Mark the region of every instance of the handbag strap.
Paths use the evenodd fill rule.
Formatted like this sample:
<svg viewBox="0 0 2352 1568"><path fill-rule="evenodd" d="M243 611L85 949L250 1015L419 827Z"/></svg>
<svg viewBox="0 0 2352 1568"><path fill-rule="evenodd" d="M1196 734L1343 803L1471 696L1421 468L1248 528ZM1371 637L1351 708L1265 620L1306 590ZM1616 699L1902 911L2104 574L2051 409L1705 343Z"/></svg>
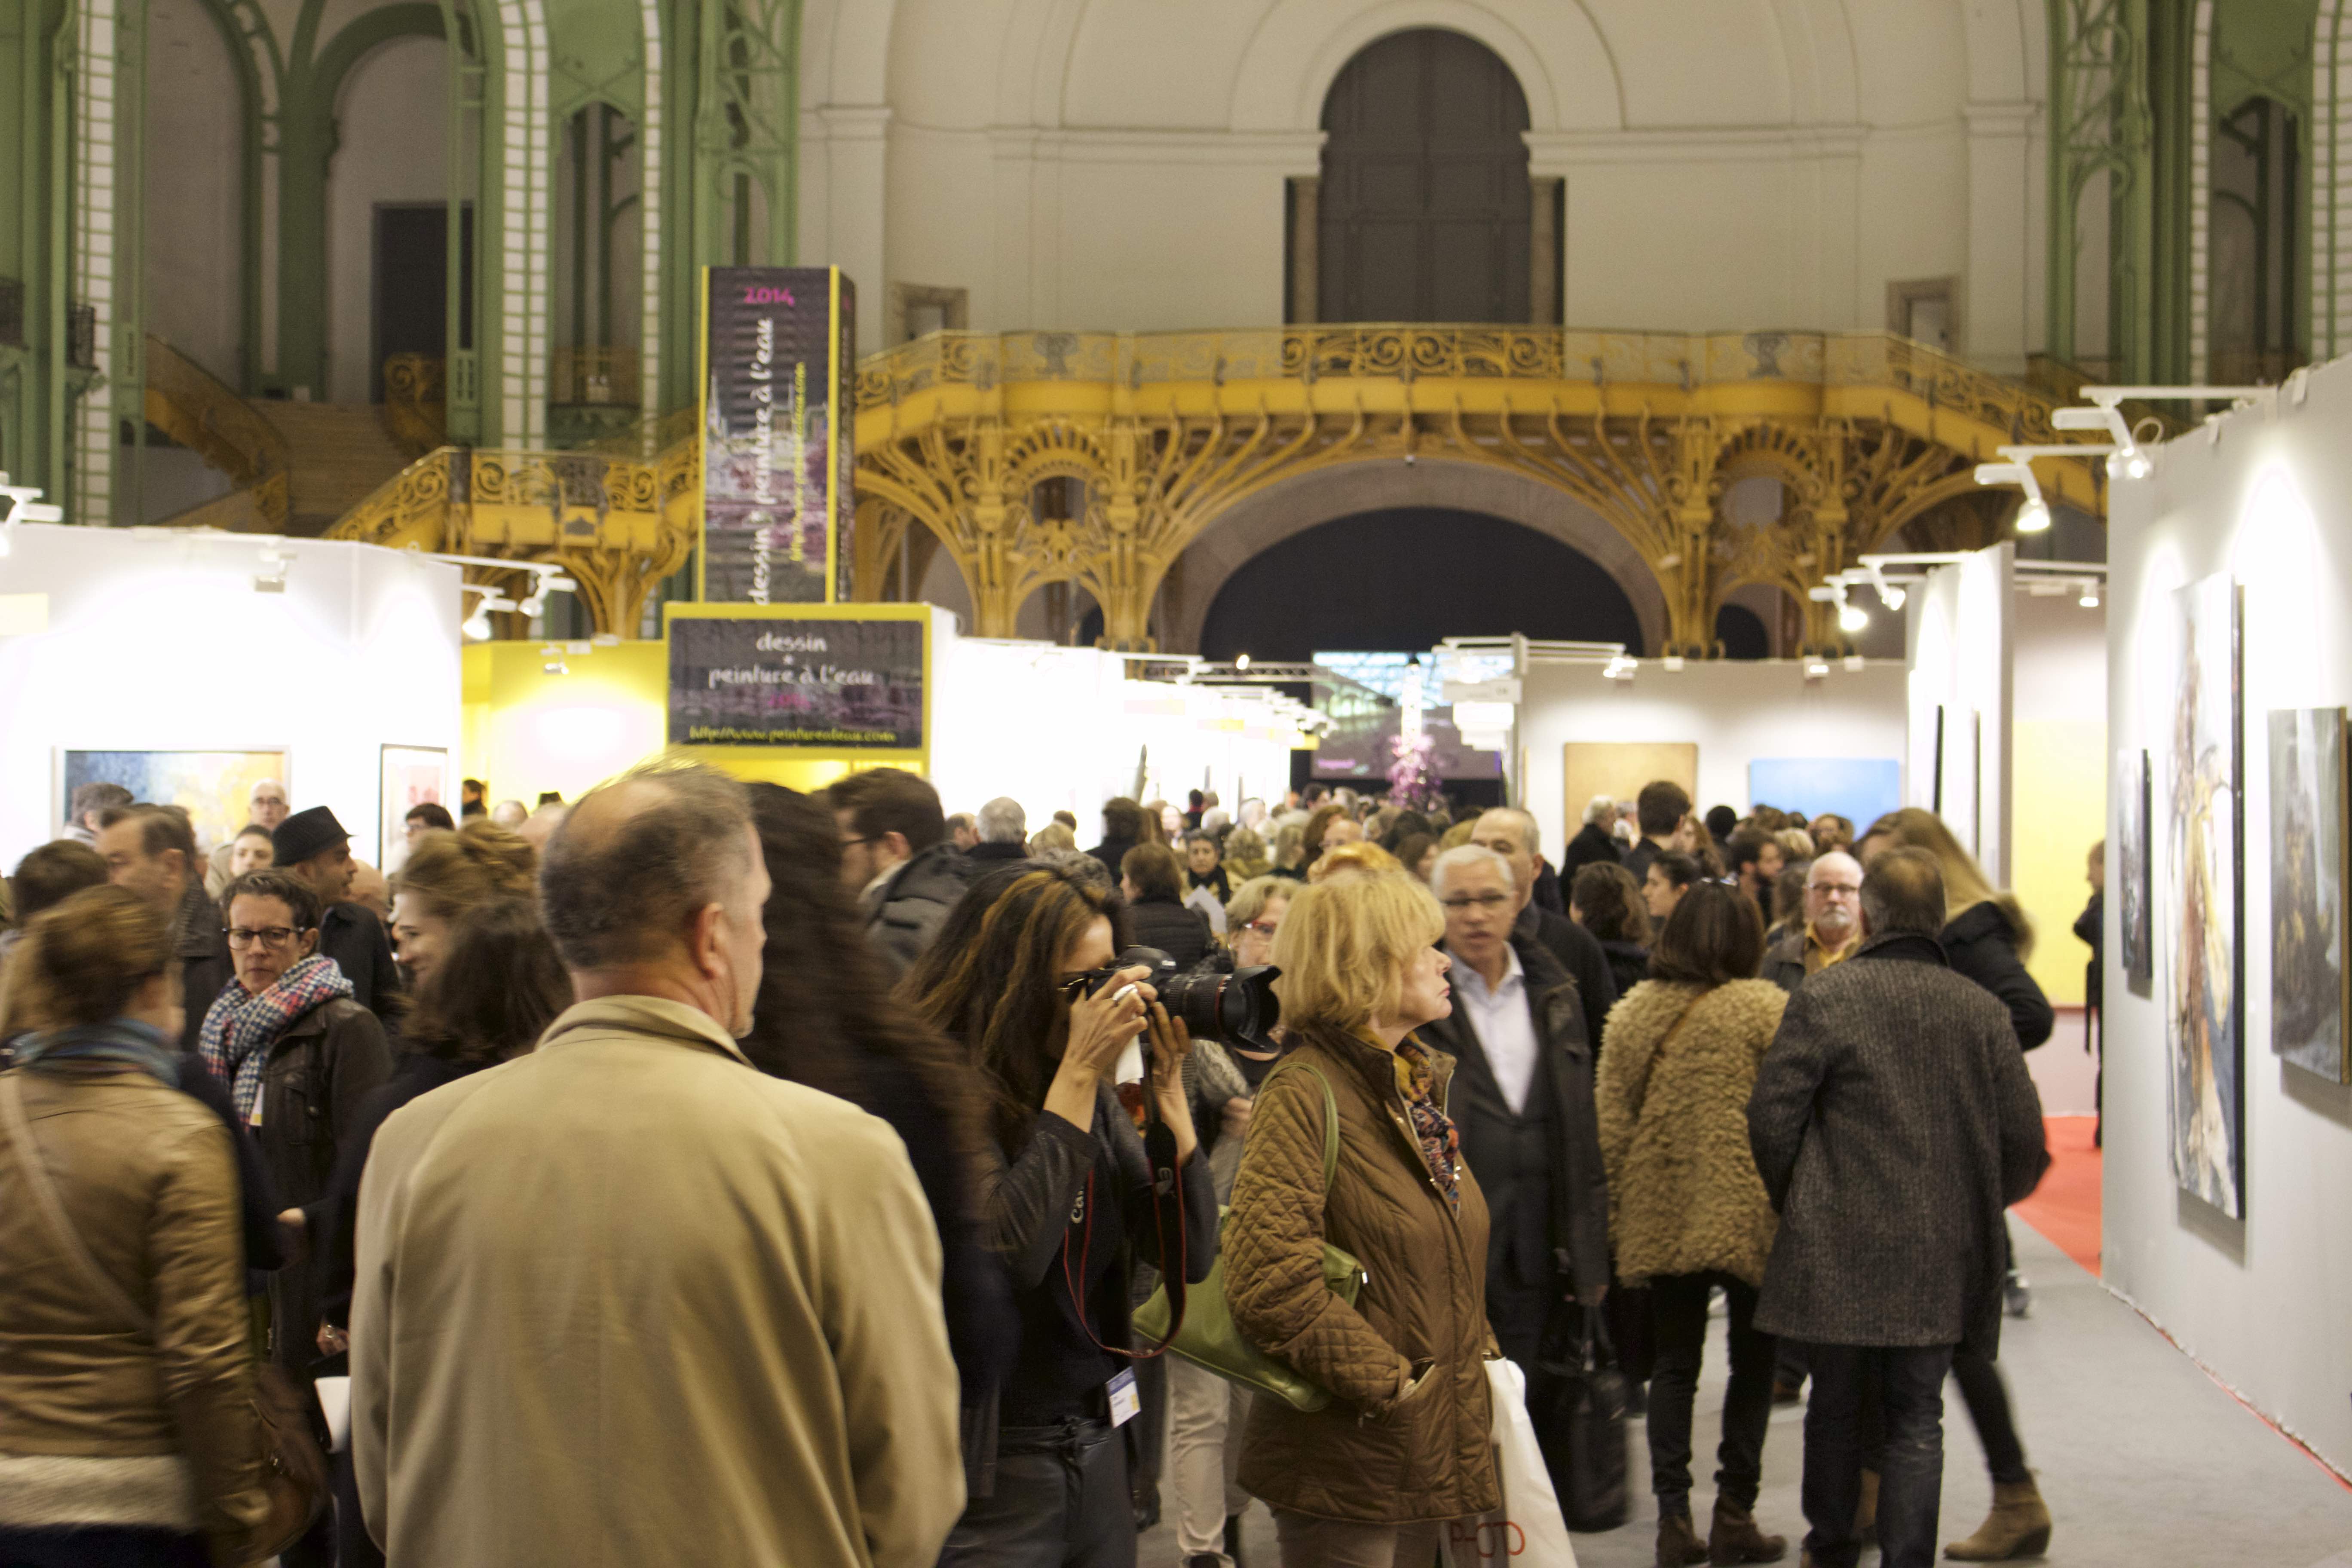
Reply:
<svg viewBox="0 0 2352 1568"><path fill-rule="evenodd" d="M153 1320L98 1262L68 1215L53 1181L40 1156L22 1099L22 1068L0 1074L0 1126L5 1126L5 1141L24 1175L27 1188L53 1237L98 1297L142 1331L152 1334Z"/></svg>

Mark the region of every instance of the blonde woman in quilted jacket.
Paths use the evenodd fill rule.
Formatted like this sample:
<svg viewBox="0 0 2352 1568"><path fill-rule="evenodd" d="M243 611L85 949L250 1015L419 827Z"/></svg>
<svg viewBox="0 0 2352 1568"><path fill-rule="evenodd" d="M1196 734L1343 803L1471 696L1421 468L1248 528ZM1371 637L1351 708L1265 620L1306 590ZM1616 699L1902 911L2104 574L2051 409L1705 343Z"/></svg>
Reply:
<svg viewBox="0 0 2352 1568"><path fill-rule="evenodd" d="M1650 956L1650 978L1626 994L1609 1016L1599 1068L1597 1107L1619 1277L1650 1286L1657 1351L1646 1426L1660 1518L1655 1563L1664 1565L1777 1562L1787 1551L1782 1537L1764 1535L1753 1521L1771 1397L1776 1343L1752 1323L1776 1220L1749 1150L1746 1110L1759 1067L1776 1033L1787 997L1774 984L1755 978L1764 947L1761 922L1753 901L1722 883L1695 883L1667 919ZM1727 1295L1731 1360L1711 1529L1705 1539L1696 1531L1690 1512L1692 1413L1713 1289Z"/></svg>

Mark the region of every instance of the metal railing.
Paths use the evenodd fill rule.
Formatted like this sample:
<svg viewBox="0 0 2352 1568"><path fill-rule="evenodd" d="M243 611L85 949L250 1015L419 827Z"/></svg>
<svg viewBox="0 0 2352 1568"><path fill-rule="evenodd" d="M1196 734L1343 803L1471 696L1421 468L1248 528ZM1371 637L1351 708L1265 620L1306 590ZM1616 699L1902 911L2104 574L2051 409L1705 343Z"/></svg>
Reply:
<svg viewBox="0 0 2352 1568"><path fill-rule="evenodd" d="M635 406L640 400L640 360L636 349L627 347L560 348L553 354L550 400L552 404L590 406L607 405Z"/></svg>

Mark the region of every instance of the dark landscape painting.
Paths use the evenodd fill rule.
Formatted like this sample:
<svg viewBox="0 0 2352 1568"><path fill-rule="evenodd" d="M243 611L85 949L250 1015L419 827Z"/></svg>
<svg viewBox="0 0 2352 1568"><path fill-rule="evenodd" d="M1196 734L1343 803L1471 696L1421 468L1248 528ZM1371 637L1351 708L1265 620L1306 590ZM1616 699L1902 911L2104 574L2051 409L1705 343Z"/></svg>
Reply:
<svg viewBox="0 0 2352 1568"><path fill-rule="evenodd" d="M2272 963L2272 1040L2273 1051L2292 1065L2337 1083L2348 1081L2345 1031L2347 968L2345 913L2346 712L2335 708L2273 710L2269 716L2269 765Z"/></svg>

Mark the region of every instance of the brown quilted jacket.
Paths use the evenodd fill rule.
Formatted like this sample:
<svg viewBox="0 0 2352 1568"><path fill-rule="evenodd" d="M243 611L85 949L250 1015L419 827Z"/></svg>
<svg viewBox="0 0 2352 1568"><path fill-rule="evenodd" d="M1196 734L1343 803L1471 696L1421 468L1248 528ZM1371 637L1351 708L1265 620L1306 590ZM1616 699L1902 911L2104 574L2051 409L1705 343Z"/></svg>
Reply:
<svg viewBox="0 0 2352 1568"><path fill-rule="evenodd" d="M1460 1173L1458 1211L1443 1197L1412 1132L1389 1053L1375 1043L1333 1033L1310 1032L1259 1090L1223 1238L1229 1306L1240 1331L1337 1395L1327 1408L1310 1415L1270 1397L1254 1400L1238 1470L1242 1486L1268 1503L1316 1517L1380 1524L1467 1517L1496 1506L1499 1493L1490 1444L1491 1405L1483 1359L1489 1340L1484 1299L1488 1221L1485 1200L1465 1164ZM1353 1309L1330 1293L1323 1281L1320 1249L1326 1238L1357 1257L1367 1277ZM1329 1080L1340 1117L1339 1162L1327 1203L1323 1184L1324 1101L1309 1065ZM1441 1106L1453 1073L1454 1058L1433 1051Z"/></svg>

